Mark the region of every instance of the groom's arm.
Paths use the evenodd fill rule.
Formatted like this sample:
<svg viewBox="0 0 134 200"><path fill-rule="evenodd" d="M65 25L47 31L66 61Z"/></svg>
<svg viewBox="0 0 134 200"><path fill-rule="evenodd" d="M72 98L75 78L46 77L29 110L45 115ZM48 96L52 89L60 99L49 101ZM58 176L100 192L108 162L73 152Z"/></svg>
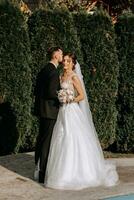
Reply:
<svg viewBox="0 0 134 200"><path fill-rule="evenodd" d="M48 98L51 99L57 99L57 92L59 88L59 80L58 73L55 71L51 71L50 75L49 76L48 92Z"/></svg>

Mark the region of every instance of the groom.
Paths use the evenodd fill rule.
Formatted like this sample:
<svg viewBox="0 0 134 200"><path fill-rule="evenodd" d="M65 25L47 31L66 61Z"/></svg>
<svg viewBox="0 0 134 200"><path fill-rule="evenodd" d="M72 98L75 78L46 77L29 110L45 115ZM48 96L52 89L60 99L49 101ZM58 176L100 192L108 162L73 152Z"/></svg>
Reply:
<svg viewBox="0 0 134 200"><path fill-rule="evenodd" d="M39 73L37 77L36 84L34 92L35 98L34 113L39 119L39 133L37 137L35 151L35 162L36 166L37 164L40 159L39 169L40 167L39 176L39 182L44 184L44 180L47 162L50 144L52 134L53 130L57 117L59 109L59 102L57 96L57 92L60 88L59 74L58 73L57 68L60 62L62 62L63 57L63 53L61 49L58 47L52 47L52 48L48 50L49 63L45 65L45 66Z"/></svg>

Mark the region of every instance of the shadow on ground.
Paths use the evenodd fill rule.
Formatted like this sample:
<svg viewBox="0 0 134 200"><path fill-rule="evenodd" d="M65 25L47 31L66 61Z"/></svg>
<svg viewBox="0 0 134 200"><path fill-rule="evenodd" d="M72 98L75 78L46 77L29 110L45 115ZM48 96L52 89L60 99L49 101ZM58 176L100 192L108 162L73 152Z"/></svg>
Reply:
<svg viewBox="0 0 134 200"><path fill-rule="evenodd" d="M35 166L34 163L34 154L32 153L24 153L20 154L14 155L9 155L0 157L0 165L8 169L9 170L14 172L24 177L29 178L33 180L33 175Z"/></svg>

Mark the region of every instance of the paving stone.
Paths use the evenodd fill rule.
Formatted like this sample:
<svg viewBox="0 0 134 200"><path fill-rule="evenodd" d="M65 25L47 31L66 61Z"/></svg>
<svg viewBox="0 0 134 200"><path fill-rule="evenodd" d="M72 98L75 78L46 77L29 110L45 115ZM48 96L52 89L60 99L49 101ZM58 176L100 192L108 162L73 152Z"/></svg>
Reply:
<svg viewBox="0 0 134 200"><path fill-rule="evenodd" d="M120 179L120 183L118 185L111 187L99 187L89 188L77 191L59 190L45 188L43 184L38 183L33 180L34 164L34 151L29 153L22 153L15 155L9 155L0 157L0 200L100 200L106 197L121 195L125 194L134 193L134 158L115 158L111 160L116 162L117 166L117 170L119 174Z"/></svg>

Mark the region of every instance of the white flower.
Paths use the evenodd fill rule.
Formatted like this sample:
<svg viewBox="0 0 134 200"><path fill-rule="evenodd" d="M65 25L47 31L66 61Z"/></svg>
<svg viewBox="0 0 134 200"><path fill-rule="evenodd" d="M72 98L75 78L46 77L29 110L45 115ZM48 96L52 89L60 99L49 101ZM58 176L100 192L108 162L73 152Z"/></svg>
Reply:
<svg viewBox="0 0 134 200"><path fill-rule="evenodd" d="M74 92L72 90L64 88L64 89L59 90L58 93L58 98L61 103L69 103L73 101L74 99Z"/></svg>

